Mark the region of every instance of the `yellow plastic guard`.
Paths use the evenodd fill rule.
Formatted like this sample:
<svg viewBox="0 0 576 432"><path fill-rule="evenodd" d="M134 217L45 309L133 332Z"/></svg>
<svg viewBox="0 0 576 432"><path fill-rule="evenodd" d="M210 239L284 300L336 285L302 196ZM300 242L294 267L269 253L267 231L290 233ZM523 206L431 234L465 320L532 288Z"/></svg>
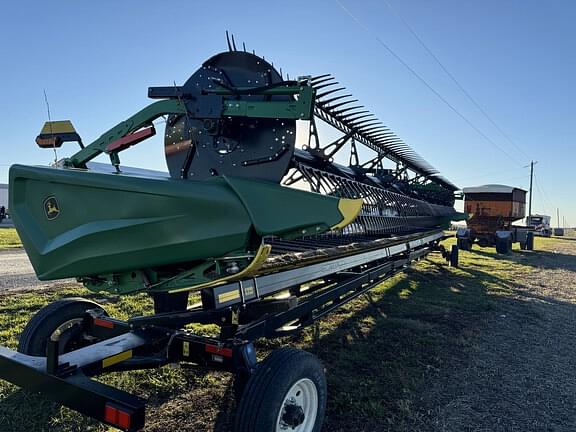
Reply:
<svg viewBox="0 0 576 432"><path fill-rule="evenodd" d="M341 198L338 203L338 208L343 217L342 221L335 225L330 228L332 229L342 229L356 219L361 210L363 202L362 198L356 199L349 199Z"/></svg>
<svg viewBox="0 0 576 432"><path fill-rule="evenodd" d="M47 134L73 133L77 133L76 132L70 120L65 120L63 121L56 121L46 122L43 127L40 134L42 135Z"/></svg>
<svg viewBox="0 0 576 432"><path fill-rule="evenodd" d="M247 267L235 274L223 277L222 278L189 287L181 288L169 291L169 293L174 293L210 287L222 284L229 281L239 279L253 275L264 263L267 259L271 250L271 245L263 244L262 243L253 259Z"/></svg>

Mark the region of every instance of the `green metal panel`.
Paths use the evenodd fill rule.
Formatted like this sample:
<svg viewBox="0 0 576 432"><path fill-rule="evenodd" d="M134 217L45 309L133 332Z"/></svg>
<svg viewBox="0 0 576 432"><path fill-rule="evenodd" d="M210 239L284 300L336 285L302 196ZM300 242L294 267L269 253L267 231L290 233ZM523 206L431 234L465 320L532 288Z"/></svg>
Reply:
<svg viewBox="0 0 576 432"><path fill-rule="evenodd" d="M238 249L243 249L247 242L251 223L248 214L234 193L222 182L200 182L194 183L164 179L153 179L61 169L14 166L10 169L11 205L15 224L39 278L45 280L116 272L197 260L212 256L217 257ZM59 208L58 216L49 220L43 204L51 196L55 199Z"/></svg>
<svg viewBox="0 0 576 432"><path fill-rule="evenodd" d="M287 188L267 182L217 177L204 181L176 180L168 178L150 178L94 172L86 170L22 166L16 164L10 168L10 206L15 224L38 277L43 280L73 277L117 274L184 263L183 271L203 262L232 253L247 252L265 235L291 236L325 231L342 220L337 198Z"/></svg>
<svg viewBox="0 0 576 432"><path fill-rule="evenodd" d="M256 232L259 236L278 235L288 238L325 232L342 220L343 216L338 208L338 199L328 196L284 187L280 187L276 184L267 182L222 176L240 198L249 214Z"/></svg>

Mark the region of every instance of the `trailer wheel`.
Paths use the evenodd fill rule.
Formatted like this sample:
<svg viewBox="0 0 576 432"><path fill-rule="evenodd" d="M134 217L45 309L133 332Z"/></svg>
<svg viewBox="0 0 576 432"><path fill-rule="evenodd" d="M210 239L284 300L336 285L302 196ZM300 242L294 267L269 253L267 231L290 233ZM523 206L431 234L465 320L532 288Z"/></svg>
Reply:
<svg viewBox="0 0 576 432"><path fill-rule="evenodd" d="M107 317L107 314L99 304L83 298L66 298L52 303L39 310L30 320L25 327L19 338L18 352L34 356L46 356L47 339L59 328L62 332L60 338L60 354L80 348L94 342L86 339L83 329L83 318L86 311L96 309L102 310Z"/></svg>
<svg viewBox="0 0 576 432"><path fill-rule="evenodd" d="M257 370L248 382L238 408L235 424L235 432L255 432L259 431L282 432L286 431L295 432L320 432L326 406L327 392L326 381L323 368L318 359L311 354L304 351L290 348L283 348L274 351L260 364Z"/></svg>

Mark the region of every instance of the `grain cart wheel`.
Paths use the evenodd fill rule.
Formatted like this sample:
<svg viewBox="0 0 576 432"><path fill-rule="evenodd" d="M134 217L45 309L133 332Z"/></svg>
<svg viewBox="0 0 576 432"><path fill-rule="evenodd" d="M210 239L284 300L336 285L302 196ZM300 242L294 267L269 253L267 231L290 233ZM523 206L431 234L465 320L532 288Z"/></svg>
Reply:
<svg viewBox="0 0 576 432"><path fill-rule="evenodd" d="M497 238L496 241L496 249L497 253L502 254L507 254L511 252L512 248L512 242L510 238Z"/></svg>
<svg viewBox="0 0 576 432"><path fill-rule="evenodd" d="M526 236L526 250L534 250L534 233L532 232L528 232Z"/></svg>
<svg viewBox="0 0 576 432"><path fill-rule="evenodd" d="M459 264L459 249L457 245L452 245L450 255L450 265L451 267L455 267L457 268Z"/></svg>
<svg viewBox="0 0 576 432"><path fill-rule="evenodd" d="M326 381L323 368L318 359L311 354L304 351L290 348L283 348L274 351L260 364L257 370L248 382L238 408L235 424L235 432L320 432L325 410L327 395Z"/></svg>
<svg viewBox="0 0 576 432"><path fill-rule="evenodd" d="M80 298L66 298L52 303L39 310L30 320L25 327L19 338L18 352L34 356L46 356L47 339L57 330L61 331L59 348L60 354L72 351L95 342L86 337L83 327L83 318L86 311L95 309L103 311L107 315L100 305L92 301Z"/></svg>

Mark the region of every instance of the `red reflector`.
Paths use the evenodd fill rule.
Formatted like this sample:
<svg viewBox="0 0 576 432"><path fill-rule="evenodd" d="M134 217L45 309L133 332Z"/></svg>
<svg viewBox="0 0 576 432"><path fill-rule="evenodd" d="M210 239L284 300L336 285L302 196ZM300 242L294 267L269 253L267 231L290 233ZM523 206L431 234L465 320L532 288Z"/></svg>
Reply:
<svg viewBox="0 0 576 432"><path fill-rule="evenodd" d="M114 328L114 324L113 322L97 318L96 317L93 321L94 325L101 326L101 327L110 328L110 329Z"/></svg>
<svg viewBox="0 0 576 432"><path fill-rule="evenodd" d="M117 416L118 410L110 405L106 404L105 409L104 420L109 423L116 425L117 423Z"/></svg>
<svg viewBox="0 0 576 432"><path fill-rule="evenodd" d="M131 421L131 415L127 412L117 408L107 403L105 406L104 420L109 423L122 429L129 429Z"/></svg>
<svg viewBox="0 0 576 432"><path fill-rule="evenodd" d="M131 420L130 414L126 412L119 410L118 411L118 423L117 423L121 428L125 429L129 429Z"/></svg>
<svg viewBox="0 0 576 432"><path fill-rule="evenodd" d="M215 345L206 345L205 347L206 352L219 355L226 357L232 357L233 352L232 349L228 348L221 348Z"/></svg>

